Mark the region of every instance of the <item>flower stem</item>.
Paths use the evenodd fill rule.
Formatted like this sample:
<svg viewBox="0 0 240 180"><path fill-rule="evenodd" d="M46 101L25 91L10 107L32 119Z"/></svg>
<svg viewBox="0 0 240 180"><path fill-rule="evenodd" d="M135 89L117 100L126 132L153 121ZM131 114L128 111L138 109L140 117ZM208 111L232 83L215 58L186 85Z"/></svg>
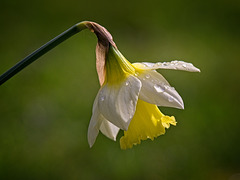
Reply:
<svg viewBox="0 0 240 180"><path fill-rule="evenodd" d="M0 76L0 85L1 85L16 74L33 62L46 53L61 43L77 33L86 28L86 22L84 21L73 26L67 30L51 40L33 52L26 57L15 65Z"/></svg>

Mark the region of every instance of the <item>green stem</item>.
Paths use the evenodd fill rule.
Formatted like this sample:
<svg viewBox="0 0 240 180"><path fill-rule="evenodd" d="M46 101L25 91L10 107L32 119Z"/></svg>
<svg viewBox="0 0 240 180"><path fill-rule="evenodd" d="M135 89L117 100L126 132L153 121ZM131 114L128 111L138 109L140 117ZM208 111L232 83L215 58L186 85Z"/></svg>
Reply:
<svg viewBox="0 0 240 180"><path fill-rule="evenodd" d="M86 28L86 22L84 21L73 26L67 30L48 42L32 53L30 54L26 57L11 68L0 76L0 85L1 85L16 74L33 62L46 53L61 43L77 33Z"/></svg>

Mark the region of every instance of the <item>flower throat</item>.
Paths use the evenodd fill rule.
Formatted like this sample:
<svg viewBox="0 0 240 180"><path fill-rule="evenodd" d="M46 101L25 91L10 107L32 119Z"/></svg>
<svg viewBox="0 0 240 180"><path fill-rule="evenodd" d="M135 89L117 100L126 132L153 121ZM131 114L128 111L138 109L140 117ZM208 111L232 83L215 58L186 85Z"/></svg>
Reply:
<svg viewBox="0 0 240 180"><path fill-rule="evenodd" d="M135 74L135 70L131 64L117 49L110 45L108 54L106 60L106 76L105 83L111 84L112 85L120 83L126 79L129 75L133 75Z"/></svg>

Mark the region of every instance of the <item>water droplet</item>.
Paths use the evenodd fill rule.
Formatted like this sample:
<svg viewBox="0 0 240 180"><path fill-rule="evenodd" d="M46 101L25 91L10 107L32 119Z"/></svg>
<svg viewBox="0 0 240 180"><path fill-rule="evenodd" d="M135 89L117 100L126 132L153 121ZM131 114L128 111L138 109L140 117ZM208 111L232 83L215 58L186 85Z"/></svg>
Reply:
<svg viewBox="0 0 240 180"><path fill-rule="evenodd" d="M181 65L185 68L188 66L185 64Z"/></svg>
<svg viewBox="0 0 240 180"><path fill-rule="evenodd" d="M103 97L102 95L100 98L100 101L104 101L105 99L104 95Z"/></svg>
<svg viewBox="0 0 240 180"><path fill-rule="evenodd" d="M169 86L165 84L161 84L163 85L165 89L169 89Z"/></svg>
<svg viewBox="0 0 240 180"><path fill-rule="evenodd" d="M154 65L161 66L162 63L159 62Z"/></svg>
<svg viewBox="0 0 240 180"><path fill-rule="evenodd" d="M157 84L155 85L154 86L155 90L159 93L161 93L165 91L165 89L159 85Z"/></svg>
<svg viewBox="0 0 240 180"><path fill-rule="evenodd" d="M176 65L177 65L182 62L176 60L172 62Z"/></svg>
<svg viewBox="0 0 240 180"><path fill-rule="evenodd" d="M165 62L162 63L163 66L167 66L167 63Z"/></svg>
<svg viewBox="0 0 240 180"><path fill-rule="evenodd" d="M138 76L140 74L137 72L136 71L135 76Z"/></svg>
<svg viewBox="0 0 240 180"><path fill-rule="evenodd" d="M173 102L174 99L171 97L169 97L168 100L169 102Z"/></svg>
<svg viewBox="0 0 240 180"><path fill-rule="evenodd" d="M134 104L133 100L130 100L130 106L132 106L133 108Z"/></svg>
<svg viewBox="0 0 240 180"><path fill-rule="evenodd" d="M150 79L150 75L148 73L145 77L148 79L149 77Z"/></svg>
<svg viewBox="0 0 240 180"><path fill-rule="evenodd" d="M128 80L125 84L127 87L129 84Z"/></svg>
<svg viewBox="0 0 240 180"><path fill-rule="evenodd" d="M165 89L171 90L175 90L175 88L170 86L165 85Z"/></svg>

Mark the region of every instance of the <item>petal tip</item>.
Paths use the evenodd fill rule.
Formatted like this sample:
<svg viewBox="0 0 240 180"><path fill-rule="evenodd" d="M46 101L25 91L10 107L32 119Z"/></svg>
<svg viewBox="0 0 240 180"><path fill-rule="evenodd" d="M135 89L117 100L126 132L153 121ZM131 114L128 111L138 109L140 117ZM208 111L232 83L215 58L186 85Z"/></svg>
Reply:
<svg viewBox="0 0 240 180"><path fill-rule="evenodd" d="M97 134L94 135L90 133L93 133L90 131L88 131L88 143L90 148L92 148L92 147L94 144L96 140L96 138L98 134L98 131Z"/></svg>
<svg viewBox="0 0 240 180"><path fill-rule="evenodd" d="M179 109L184 109L184 103L182 101L181 108Z"/></svg>
<svg viewBox="0 0 240 180"><path fill-rule="evenodd" d="M200 72L202 71L198 68L194 66L193 67L192 72Z"/></svg>
<svg viewBox="0 0 240 180"><path fill-rule="evenodd" d="M184 104L180 104L176 107L179 109L184 109Z"/></svg>
<svg viewBox="0 0 240 180"><path fill-rule="evenodd" d="M92 148L93 145L90 145L89 143L89 147Z"/></svg>
<svg viewBox="0 0 240 180"><path fill-rule="evenodd" d="M95 141L88 132L88 142L90 149L92 147Z"/></svg>
<svg viewBox="0 0 240 180"><path fill-rule="evenodd" d="M179 100L181 101L175 101L179 103L176 105L176 108L180 109L184 109L184 103L182 99ZM180 96L180 98L181 98L181 97Z"/></svg>
<svg viewBox="0 0 240 180"><path fill-rule="evenodd" d="M88 143L90 148L92 148L94 144L94 142L90 142L90 140L88 138Z"/></svg>

